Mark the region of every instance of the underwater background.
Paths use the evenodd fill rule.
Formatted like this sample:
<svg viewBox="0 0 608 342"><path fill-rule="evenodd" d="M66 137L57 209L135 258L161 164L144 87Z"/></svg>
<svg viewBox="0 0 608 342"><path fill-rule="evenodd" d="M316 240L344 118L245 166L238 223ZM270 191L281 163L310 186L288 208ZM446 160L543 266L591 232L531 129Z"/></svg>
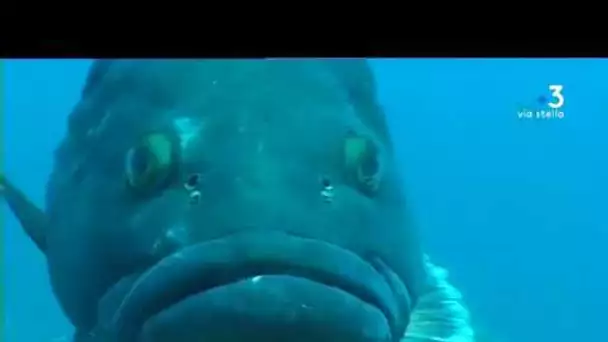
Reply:
<svg viewBox="0 0 608 342"><path fill-rule="evenodd" d="M608 141L608 60L568 59L380 59L372 61L377 77L379 97L386 110L415 219L423 234L425 247L434 261L450 271L452 281L464 294L476 327L496 342L541 342L606 341L605 326L608 322ZM52 165L53 151L65 132L67 116L79 97L91 60L11 60L4 62L4 172L38 204L43 205L45 184ZM43 256L25 234L3 204L4 236L4 342L68 341L71 327L60 311L50 289ZM534 112L546 109L551 97L549 85L563 85L564 105L560 110L564 117L537 118ZM532 119L521 116L524 111L534 113Z"/></svg>

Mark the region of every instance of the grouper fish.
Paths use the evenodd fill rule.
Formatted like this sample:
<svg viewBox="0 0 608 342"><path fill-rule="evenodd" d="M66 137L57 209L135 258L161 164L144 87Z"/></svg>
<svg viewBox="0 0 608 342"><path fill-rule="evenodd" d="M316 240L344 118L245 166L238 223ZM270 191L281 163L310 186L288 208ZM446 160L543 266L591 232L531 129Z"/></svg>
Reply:
<svg viewBox="0 0 608 342"><path fill-rule="evenodd" d="M275 342L359 342L474 341L474 334L460 292L448 282L445 270L433 264L423 250L409 210L384 113L377 100L375 80L367 61L356 59L263 59L259 60L98 60L91 66L81 97L69 116L66 134L55 152L53 169L47 184L45 209L38 206L4 176L0 180L0 193L28 235L46 257L52 290L61 308L74 327L74 342Z"/></svg>

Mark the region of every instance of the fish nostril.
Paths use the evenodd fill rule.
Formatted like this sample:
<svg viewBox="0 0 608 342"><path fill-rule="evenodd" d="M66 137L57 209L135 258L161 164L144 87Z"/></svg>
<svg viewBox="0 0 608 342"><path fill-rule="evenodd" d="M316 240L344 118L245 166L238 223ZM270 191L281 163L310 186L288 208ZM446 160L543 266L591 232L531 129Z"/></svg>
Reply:
<svg viewBox="0 0 608 342"><path fill-rule="evenodd" d="M325 188L329 187L330 185L331 187L331 182L329 178L325 176L321 177L321 185Z"/></svg>
<svg viewBox="0 0 608 342"><path fill-rule="evenodd" d="M191 192L190 193L189 195L190 199L190 203L191 205L195 205L200 203L201 196L201 192L199 190L195 190Z"/></svg>
<svg viewBox="0 0 608 342"><path fill-rule="evenodd" d="M184 184L183 183L184 189L188 192L189 198L189 202L192 206L200 203L201 193L198 189L199 184L202 176L198 173L193 173L188 176Z"/></svg>
<svg viewBox="0 0 608 342"><path fill-rule="evenodd" d="M189 175L184 185L184 187L187 189L185 190L191 191L195 189L198 185L200 181L201 175L197 173L196 173Z"/></svg>
<svg viewBox="0 0 608 342"><path fill-rule="evenodd" d="M325 202L330 203L333 201L334 193L334 188L331 183L330 179L327 177L323 176L322 178L321 176L321 181L322 189L320 193Z"/></svg>

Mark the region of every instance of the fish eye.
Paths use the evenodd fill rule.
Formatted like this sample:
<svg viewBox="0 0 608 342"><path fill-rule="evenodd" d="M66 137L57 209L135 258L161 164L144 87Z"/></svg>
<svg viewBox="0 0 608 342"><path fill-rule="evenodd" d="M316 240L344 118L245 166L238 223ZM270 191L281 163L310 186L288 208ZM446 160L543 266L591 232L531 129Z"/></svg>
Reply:
<svg viewBox="0 0 608 342"><path fill-rule="evenodd" d="M344 150L344 160L346 169L350 179L355 182L356 187L365 194L370 195L376 192L379 186L381 175L381 167L380 152L376 143L371 139L352 133L345 139Z"/></svg>
<svg viewBox="0 0 608 342"><path fill-rule="evenodd" d="M156 190L161 186L167 183L174 168L175 162L175 148L173 142L168 135L161 133L152 133L144 136L139 143L132 147L128 150L125 159L125 172L128 184L133 189L139 191L147 191Z"/></svg>

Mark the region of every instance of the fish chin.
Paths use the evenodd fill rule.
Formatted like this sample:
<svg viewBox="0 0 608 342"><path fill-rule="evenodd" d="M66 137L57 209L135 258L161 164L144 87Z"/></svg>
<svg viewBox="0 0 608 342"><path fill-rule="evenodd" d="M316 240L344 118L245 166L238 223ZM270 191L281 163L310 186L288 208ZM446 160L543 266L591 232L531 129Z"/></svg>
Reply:
<svg viewBox="0 0 608 342"><path fill-rule="evenodd" d="M127 277L113 287L100 302L100 329L104 335L111 335L113 341L145 342L216 341L324 341L349 342L398 341L404 332L410 312L407 292L395 288L404 288L403 284L394 278L387 279L386 266L378 268L352 252L327 242L279 233L243 233L190 246L163 259L144 273Z"/></svg>

